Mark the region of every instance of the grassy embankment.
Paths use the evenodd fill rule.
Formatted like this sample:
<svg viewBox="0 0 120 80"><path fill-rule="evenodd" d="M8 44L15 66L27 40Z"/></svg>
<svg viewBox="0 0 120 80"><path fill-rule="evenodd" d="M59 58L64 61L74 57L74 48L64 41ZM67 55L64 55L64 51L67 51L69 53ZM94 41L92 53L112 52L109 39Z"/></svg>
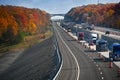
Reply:
<svg viewBox="0 0 120 80"><path fill-rule="evenodd" d="M8 52L14 52L21 51L22 49L22 51L30 47L34 46L34 45L39 43L47 39L53 35L53 33L49 30L47 31L45 31L47 32L43 34L39 34L30 36L26 36L23 41L15 45L13 45L3 48L7 51L0 53L0 56L2 56L6 54Z"/></svg>

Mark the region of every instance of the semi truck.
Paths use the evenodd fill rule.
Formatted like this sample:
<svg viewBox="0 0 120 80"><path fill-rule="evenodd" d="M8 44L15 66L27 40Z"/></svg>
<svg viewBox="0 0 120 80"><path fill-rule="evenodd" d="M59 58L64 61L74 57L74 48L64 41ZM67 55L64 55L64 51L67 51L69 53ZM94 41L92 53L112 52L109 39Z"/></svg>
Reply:
<svg viewBox="0 0 120 80"><path fill-rule="evenodd" d="M98 34L96 33L90 33L89 36L89 45L93 45L96 44L96 40L98 39Z"/></svg>
<svg viewBox="0 0 120 80"><path fill-rule="evenodd" d="M78 40L84 40L84 32L79 32L78 35Z"/></svg>
<svg viewBox="0 0 120 80"><path fill-rule="evenodd" d="M96 51L103 52L104 51L108 51L108 44L106 40L102 39L98 39L96 42Z"/></svg>
<svg viewBox="0 0 120 80"><path fill-rule="evenodd" d="M118 43L112 43L114 44L110 45L110 50L109 57L114 60L120 60L120 44Z"/></svg>

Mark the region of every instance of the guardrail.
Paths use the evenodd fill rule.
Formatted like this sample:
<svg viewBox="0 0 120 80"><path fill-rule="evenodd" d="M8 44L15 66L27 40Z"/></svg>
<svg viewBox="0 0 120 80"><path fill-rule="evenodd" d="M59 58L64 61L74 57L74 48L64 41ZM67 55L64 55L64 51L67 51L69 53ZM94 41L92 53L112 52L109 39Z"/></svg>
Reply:
<svg viewBox="0 0 120 80"><path fill-rule="evenodd" d="M55 46L54 45L55 49L55 63L56 63L54 68L52 72L51 73L50 78L47 80L56 80L56 79L62 68L63 64L62 56L60 51L58 43L56 37L55 39L55 35L54 38L55 42L54 40L55 44L54 42ZM53 30L53 32L54 32L54 31Z"/></svg>
<svg viewBox="0 0 120 80"><path fill-rule="evenodd" d="M116 35L120 36L120 32L112 31L110 31L110 34ZM97 30L105 33L106 31L105 30L97 29Z"/></svg>
<svg viewBox="0 0 120 80"><path fill-rule="evenodd" d="M56 79L60 72L62 68L63 63L62 58L62 56L60 52L59 47L57 49L58 61L59 63L57 67L56 68L57 71L53 79L51 80L56 80Z"/></svg>

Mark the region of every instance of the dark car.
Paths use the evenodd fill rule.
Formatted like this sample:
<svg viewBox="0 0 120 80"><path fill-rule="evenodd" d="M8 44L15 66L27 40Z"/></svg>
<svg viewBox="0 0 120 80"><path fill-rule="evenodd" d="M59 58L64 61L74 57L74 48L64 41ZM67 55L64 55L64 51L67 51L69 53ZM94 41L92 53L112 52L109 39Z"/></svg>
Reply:
<svg viewBox="0 0 120 80"><path fill-rule="evenodd" d="M71 32L71 28L67 28L69 29L66 31Z"/></svg>
<svg viewBox="0 0 120 80"><path fill-rule="evenodd" d="M93 27L87 27L88 30L95 30L95 28Z"/></svg>
<svg viewBox="0 0 120 80"><path fill-rule="evenodd" d="M110 31L106 31L105 34L110 34Z"/></svg>

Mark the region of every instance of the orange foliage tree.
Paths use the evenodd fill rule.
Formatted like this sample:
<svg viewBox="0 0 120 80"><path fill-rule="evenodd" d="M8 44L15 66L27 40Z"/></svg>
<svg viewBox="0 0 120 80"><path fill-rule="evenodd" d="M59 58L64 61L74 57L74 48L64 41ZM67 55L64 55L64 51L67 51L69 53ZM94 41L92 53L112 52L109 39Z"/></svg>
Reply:
<svg viewBox="0 0 120 80"><path fill-rule="evenodd" d="M72 8L65 16L65 20L69 20L74 21L78 23L84 22L88 22L89 24L93 24L101 26L116 28L119 28L120 30L120 24L119 26L120 20L120 3L116 4L112 3L108 4L102 4L94 5L96 4L84 6Z"/></svg>
<svg viewBox="0 0 120 80"><path fill-rule="evenodd" d="M15 42L15 40L21 41L16 38L19 38L20 35L23 35L23 33L26 35L32 34L30 35L35 34L45 32L46 28L48 28L49 25L50 15L44 11L37 9L31 9L22 7L10 6L5 6L1 5L0 8L0 41L4 42L3 41Z"/></svg>
<svg viewBox="0 0 120 80"><path fill-rule="evenodd" d="M11 41L15 39L18 33L18 26L16 22L14 17L7 12L3 6L1 7L0 8L0 38L3 40L7 41Z"/></svg>

